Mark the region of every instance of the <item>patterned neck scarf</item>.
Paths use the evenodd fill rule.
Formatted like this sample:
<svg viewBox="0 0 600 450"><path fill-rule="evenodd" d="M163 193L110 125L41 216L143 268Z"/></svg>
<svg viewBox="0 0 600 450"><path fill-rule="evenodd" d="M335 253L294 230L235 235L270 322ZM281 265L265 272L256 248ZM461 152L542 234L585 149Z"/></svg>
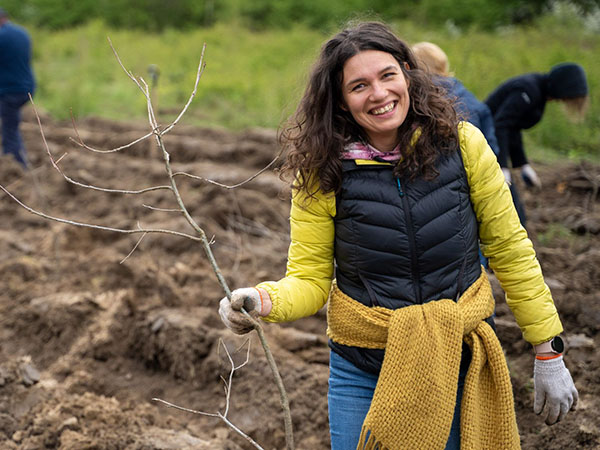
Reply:
<svg viewBox="0 0 600 450"><path fill-rule="evenodd" d="M398 161L401 157L400 148L398 144L393 150L386 152L382 152L367 143L359 142L351 142L344 147L344 151L342 153L342 159L353 160L360 159L369 160L373 160L381 162L393 162Z"/></svg>

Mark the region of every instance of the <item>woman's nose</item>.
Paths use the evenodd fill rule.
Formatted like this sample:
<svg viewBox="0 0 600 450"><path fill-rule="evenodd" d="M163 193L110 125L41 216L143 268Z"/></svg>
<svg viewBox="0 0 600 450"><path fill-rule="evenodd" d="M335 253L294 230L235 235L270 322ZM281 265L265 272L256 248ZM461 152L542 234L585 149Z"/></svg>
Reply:
<svg viewBox="0 0 600 450"><path fill-rule="evenodd" d="M375 100L379 100L384 99L387 95L387 91L381 83L373 83L372 86L371 99L377 101Z"/></svg>

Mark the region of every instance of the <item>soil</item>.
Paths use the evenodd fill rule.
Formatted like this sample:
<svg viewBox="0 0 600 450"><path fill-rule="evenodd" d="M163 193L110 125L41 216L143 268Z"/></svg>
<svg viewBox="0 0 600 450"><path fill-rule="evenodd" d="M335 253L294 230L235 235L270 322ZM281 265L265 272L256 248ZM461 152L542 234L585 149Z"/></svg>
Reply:
<svg viewBox="0 0 600 450"><path fill-rule="evenodd" d="M35 216L2 192L0 206L0 449L244 449L253 448L217 417L194 414L168 408L152 400L157 398L213 415L228 406L223 384L232 369L223 347L228 348L236 365L245 362L247 338L233 335L222 326L216 308L224 294L199 243L169 234L147 234L129 257L141 235L78 227ZM600 448L600 291L600 207L598 203L599 165L568 163L535 165L544 184L542 191L521 190L529 216L528 229L564 324L569 350L565 358L580 394L579 408L562 422L549 428L533 413L532 354L504 301L503 293L491 275L497 302L498 333L507 357L513 381L518 422L524 449ZM183 201L210 239L218 264L232 289L284 275L288 241L289 189L270 170L239 189L225 189L193 178L177 177ZM0 157L0 183L30 207L56 217L121 229L152 228L194 233L180 214L164 210L177 207L169 190L153 190L140 195L99 192L70 184L50 164L33 114L27 110L22 127L32 169L26 173L9 157ZM288 324L264 326L290 399L297 449L329 448L327 405L328 353L324 310L314 316ZM238 133L178 126L165 139L174 169L229 184L240 182L264 167L278 153L274 130L256 129ZM76 135L69 124L43 117L45 136L55 158L67 153L59 165L66 175L79 183L114 189L134 190L167 184L161 152L150 138L120 152L101 154L82 149L68 139ZM261 348L253 332L248 363L234 372L227 418L266 449L283 449L285 442L279 398ZM78 122L79 134L92 147L107 149L118 147L148 133L146 124L87 119Z"/></svg>

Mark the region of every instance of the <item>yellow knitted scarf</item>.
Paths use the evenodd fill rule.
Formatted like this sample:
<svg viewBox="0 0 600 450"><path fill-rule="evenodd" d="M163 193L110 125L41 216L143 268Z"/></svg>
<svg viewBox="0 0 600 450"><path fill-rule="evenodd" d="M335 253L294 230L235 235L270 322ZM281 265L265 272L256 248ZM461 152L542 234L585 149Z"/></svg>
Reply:
<svg viewBox="0 0 600 450"><path fill-rule="evenodd" d="M482 320L493 313L494 301L487 275L483 271L482 275L456 302L446 299L392 310L380 307L368 307L343 294L334 282L328 305L328 336L334 341L343 345L386 350L382 367L370 409L364 421L358 449L376 450L444 449L450 432L456 400L462 343L463 339L471 348L472 358L465 381L461 407L461 449L520 449L520 441L515 416L510 377L500 344L492 328Z"/></svg>

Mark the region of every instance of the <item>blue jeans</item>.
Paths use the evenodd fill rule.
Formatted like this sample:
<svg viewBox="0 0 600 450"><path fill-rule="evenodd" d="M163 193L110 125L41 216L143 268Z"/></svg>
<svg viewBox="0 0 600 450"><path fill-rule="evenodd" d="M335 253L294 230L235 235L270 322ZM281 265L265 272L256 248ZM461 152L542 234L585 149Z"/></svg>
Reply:
<svg viewBox="0 0 600 450"><path fill-rule="evenodd" d="M20 108L29 100L28 93L19 93L15 94L6 94L0 95L0 117L2 125L2 141L4 154L12 154L15 158L22 166L27 167L24 145L19 130L19 124L21 119Z"/></svg>
<svg viewBox="0 0 600 450"><path fill-rule="evenodd" d="M330 368L328 400L331 446L331 450L355 450L358 443L363 422L369 409L377 382L378 376L361 370L334 352L330 352ZM468 367L468 361L464 361L468 355L470 362L470 356L463 351L463 361L460 372L457 393L457 400L450 434L445 450L460 450L460 407L465 378Z"/></svg>

